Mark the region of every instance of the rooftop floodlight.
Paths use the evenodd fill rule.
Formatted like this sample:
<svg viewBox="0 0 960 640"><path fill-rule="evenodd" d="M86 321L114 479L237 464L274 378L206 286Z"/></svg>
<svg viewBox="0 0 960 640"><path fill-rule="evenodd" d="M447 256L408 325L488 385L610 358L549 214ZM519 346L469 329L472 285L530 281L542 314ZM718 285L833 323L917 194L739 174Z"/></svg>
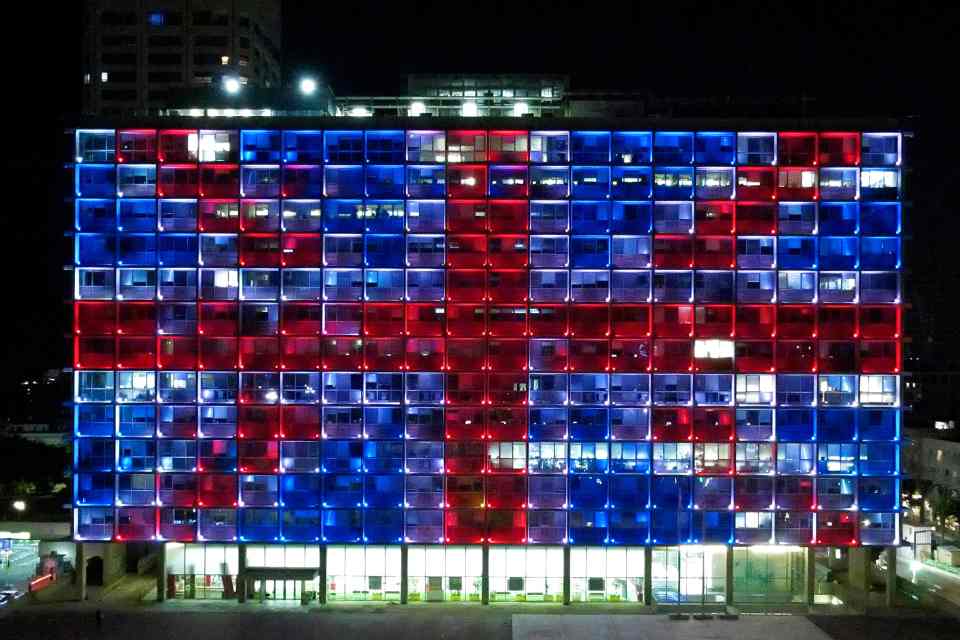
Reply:
<svg viewBox="0 0 960 640"><path fill-rule="evenodd" d="M226 93L232 95L238 94L241 88L241 84L238 78L230 76L223 79L223 88Z"/></svg>
<svg viewBox="0 0 960 640"><path fill-rule="evenodd" d="M410 104L409 114L414 117L419 116L426 112L426 106L424 102L420 101L415 101Z"/></svg>
<svg viewBox="0 0 960 640"><path fill-rule="evenodd" d="M316 80L310 77L305 77L300 79L299 84L299 89L302 94L308 96L312 95L316 92L317 88L317 84Z"/></svg>

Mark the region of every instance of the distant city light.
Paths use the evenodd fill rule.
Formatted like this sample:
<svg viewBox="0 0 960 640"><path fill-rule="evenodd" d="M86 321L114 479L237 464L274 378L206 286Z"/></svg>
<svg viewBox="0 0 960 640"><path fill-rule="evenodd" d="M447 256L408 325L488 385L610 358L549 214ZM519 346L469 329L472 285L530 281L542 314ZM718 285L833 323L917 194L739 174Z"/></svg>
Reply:
<svg viewBox="0 0 960 640"><path fill-rule="evenodd" d="M465 117L476 117L478 114L478 107L476 102L471 101L467 101L462 104L461 109L461 115Z"/></svg>
<svg viewBox="0 0 960 640"><path fill-rule="evenodd" d="M22 512L26 510L27 506L25 500L15 500L12 504L12 506L15 511Z"/></svg>
<svg viewBox="0 0 960 640"><path fill-rule="evenodd" d="M519 117L526 116L529 112L529 105L525 102L521 101L514 104L513 109L513 115Z"/></svg>
<svg viewBox="0 0 960 640"><path fill-rule="evenodd" d="M355 117L366 117L372 115L371 111L365 107L359 106L355 106L350 109L349 115Z"/></svg>
<svg viewBox="0 0 960 640"><path fill-rule="evenodd" d="M409 115L416 117L421 115L426 112L426 106L424 102L420 101L415 101L411 103L409 111Z"/></svg>
<svg viewBox="0 0 960 640"><path fill-rule="evenodd" d="M302 94L307 96L312 95L316 92L317 87L317 83L315 79L309 77L305 77L300 80L299 85L299 89Z"/></svg>
<svg viewBox="0 0 960 640"><path fill-rule="evenodd" d="M231 95L234 95L240 92L241 84L238 78L230 76L232 77L226 77L223 82L223 87L226 92Z"/></svg>

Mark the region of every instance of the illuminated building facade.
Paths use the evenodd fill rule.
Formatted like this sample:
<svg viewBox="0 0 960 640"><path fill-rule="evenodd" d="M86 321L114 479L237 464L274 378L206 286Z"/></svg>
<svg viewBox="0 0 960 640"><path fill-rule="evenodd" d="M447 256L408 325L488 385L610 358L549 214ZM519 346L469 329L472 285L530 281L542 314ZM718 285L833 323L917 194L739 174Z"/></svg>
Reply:
<svg viewBox="0 0 960 640"><path fill-rule="evenodd" d="M537 130L499 128L504 122L460 119L442 127L410 119L375 128L362 120L326 119L303 125L267 120L239 130L222 120L194 121L190 128L76 129L74 302L75 534L78 540L163 541L177 593L213 589L253 567L323 567L318 588L331 598L473 599L613 599L667 602L732 601L730 581L739 600L768 597L783 582L784 601L802 600L803 565L815 548L889 546L899 540L902 135L894 130L695 127L597 129L559 120ZM778 567L752 588L750 580L773 557ZM186 576L213 576L199 587Z"/></svg>

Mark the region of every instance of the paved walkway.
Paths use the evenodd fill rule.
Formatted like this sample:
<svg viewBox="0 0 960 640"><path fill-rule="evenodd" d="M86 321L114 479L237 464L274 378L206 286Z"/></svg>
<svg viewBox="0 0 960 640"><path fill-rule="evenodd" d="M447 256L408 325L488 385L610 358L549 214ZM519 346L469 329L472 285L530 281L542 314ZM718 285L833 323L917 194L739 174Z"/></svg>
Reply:
<svg viewBox="0 0 960 640"><path fill-rule="evenodd" d="M534 615L520 614L512 616L512 640L622 640L773 640L831 640L829 636L803 616L744 616L737 620L695 620L671 620L668 616L618 615Z"/></svg>

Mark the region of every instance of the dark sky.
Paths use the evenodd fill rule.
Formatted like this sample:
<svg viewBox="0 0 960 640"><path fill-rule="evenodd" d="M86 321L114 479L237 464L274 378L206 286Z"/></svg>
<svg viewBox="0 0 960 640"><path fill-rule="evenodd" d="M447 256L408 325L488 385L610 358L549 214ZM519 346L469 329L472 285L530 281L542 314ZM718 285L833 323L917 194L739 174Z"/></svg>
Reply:
<svg viewBox="0 0 960 640"><path fill-rule="evenodd" d="M599 0L378 2L284 2L284 65L289 78L305 68L320 74L341 94L387 94L403 91L407 72L545 72L570 74L573 89L633 90L662 95L705 96L813 95L818 114L917 115L909 188L913 204L913 239L907 247L907 261L920 285L915 305L923 310L938 308L920 334L934 336L950 354L960 352L960 334L937 292L957 290L960 260L945 259L957 250L949 232L960 231L960 212L949 189L960 182L959 162L950 160L960 141L949 112L955 107L958 26L958 9L920 1L696 2L690 1L607 3ZM79 0L10 7L2 27L5 65L3 108L6 112L1 158L4 207L0 222L3 294L0 384L24 368L41 369L67 364L61 263L70 260L62 234L70 218L63 201L66 186L57 144L65 117L79 109L81 13Z"/></svg>

